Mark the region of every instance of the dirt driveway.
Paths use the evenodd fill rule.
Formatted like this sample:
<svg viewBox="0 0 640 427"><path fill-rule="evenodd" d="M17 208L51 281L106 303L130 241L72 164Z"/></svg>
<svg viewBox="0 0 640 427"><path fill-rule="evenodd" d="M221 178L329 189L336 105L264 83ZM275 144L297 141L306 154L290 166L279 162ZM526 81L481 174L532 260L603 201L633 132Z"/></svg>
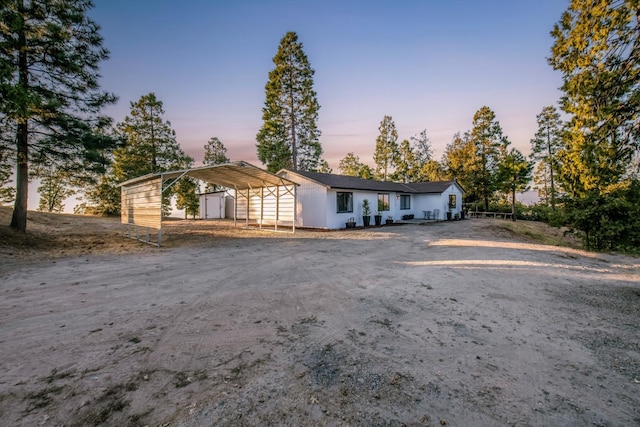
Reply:
<svg viewBox="0 0 640 427"><path fill-rule="evenodd" d="M468 220L424 226L411 225L365 230L290 234L228 229L198 234L193 227L206 227L202 221L181 226L192 235L180 236L180 225L165 234L167 246L159 249L128 241L116 251L77 253L47 258L0 253L0 417L3 425L131 425L201 426L206 425L410 425L492 426L501 425L640 426L640 262L635 258L538 245L516 238L496 225L498 220Z"/></svg>

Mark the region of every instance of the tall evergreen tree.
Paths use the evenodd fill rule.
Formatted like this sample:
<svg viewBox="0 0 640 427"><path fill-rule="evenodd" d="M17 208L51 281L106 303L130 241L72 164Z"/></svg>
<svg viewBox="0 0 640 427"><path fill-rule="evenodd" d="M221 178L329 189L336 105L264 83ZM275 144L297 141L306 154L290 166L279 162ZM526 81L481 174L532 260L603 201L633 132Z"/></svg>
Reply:
<svg viewBox="0 0 640 427"><path fill-rule="evenodd" d="M96 182L86 187L79 199L81 202L74 209L74 213L79 214L85 214L103 216L119 215L121 207L121 191L117 184L114 174L109 171L108 173L98 176Z"/></svg>
<svg viewBox="0 0 640 427"><path fill-rule="evenodd" d="M203 165L208 166L223 164L227 163L230 161L227 155L227 149L221 141L216 137L212 137L207 143L204 147Z"/></svg>
<svg viewBox="0 0 640 427"><path fill-rule="evenodd" d="M537 117L538 129L534 137L531 141L532 151L532 158L540 163L543 166L537 167L535 177L539 173L543 173L544 177L538 177L536 181L543 181L547 184L545 187L545 193L553 209L555 209L556 197L555 178L558 168L558 152L562 146L562 121L559 114L554 106L548 106L543 108L542 112Z"/></svg>
<svg viewBox="0 0 640 427"><path fill-rule="evenodd" d="M321 173L331 174L332 173L332 169L326 159L322 159L318 167L318 172Z"/></svg>
<svg viewBox="0 0 640 427"><path fill-rule="evenodd" d="M542 161L539 161L536 166L533 175L534 189L537 190L537 194L539 198L542 203L547 205L551 205L550 174L550 169L548 164Z"/></svg>
<svg viewBox="0 0 640 427"><path fill-rule="evenodd" d="M412 143L415 157L420 168L426 163L432 159L433 152L430 141L427 135L427 131L428 130L424 129L417 135L410 138Z"/></svg>
<svg viewBox="0 0 640 427"><path fill-rule="evenodd" d="M210 166L228 163L230 161L227 155L227 149L221 141L216 137L212 137L204 147L203 165ZM207 183L205 190L207 192L217 191L219 189L217 185L211 183Z"/></svg>
<svg viewBox="0 0 640 427"><path fill-rule="evenodd" d="M269 74L269 78L265 87L266 99L263 109L263 125L256 137L258 159L267 166L268 170L274 172L282 168L288 168L306 170L317 170L323 150L319 140L321 132L317 127L318 111L320 107L313 86L313 76L315 72L311 67L302 45L295 32L288 32L281 40L278 50L273 60L275 67Z"/></svg>
<svg viewBox="0 0 640 427"><path fill-rule="evenodd" d="M198 184L196 180L189 176L187 176L180 179L176 185L176 208L184 210L186 220L189 214L195 219L199 209L199 198L197 194L198 188Z"/></svg>
<svg viewBox="0 0 640 427"><path fill-rule="evenodd" d="M70 177L68 173L61 169L59 169L54 166L40 166L37 175L40 179L40 184L37 190L40 196L38 210L44 212L62 212L64 209L64 200L77 192L70 186Z"/></svg>
<svg viewBox="0 0 640 427"><path fill-rule="evenodd" d="M370 171L363 171L363 168L367 165L365 165L360 161L359 156L355 155L353 152L349 152L344 158L340 160L339 165L341 175L360 177L370 179L371 176L364 177L362 173L370 175Z"/></svg>
<svg viewBox="0 0 640 427"><path fill-rule="evenodd" d="M109 120L99 114L102 107L115 101L115 96L100 90L98 68L100 62L108 58L108 51L103 48L98 26L88 17L87 12L93 6L91 0L3 0L0 4L0 119L8 122L15 132L12 139L16 157L16 195L11 227L25 232L28 194L29 165L62 160L67 169L93 167L97 152L114 144L109 138L93 135L93 125Z"/></svg>
<svg viewBox="0 0 640 427"><path fill-rule="evenodd" d="M3 146L0 142L0 206L13 203L15 196L15 188L9 184L11 184L12 167L11 158L13 153L9 147Z"/></svg>
<svg viewBox="0 0 640 427"><path fill-rule="evenodd" d="M193 159L185 154L177 142L175 132L171 127L171 123L163 118L164 113L162 101L158 100L153 92L141 97L138 101L130 103L131 109L130 114L116 127L119 133L125 141L124 146L115 150L113 167L115 176L118 181L122 181L151 173L187 168L192 165Z"/></svg>
<svg viewBox="0 0 640 427"><path fill-rule="evenodd" d="M421 167L418 173L418 181L438 181L445 180L447 176L444 168L442 164L435 160L431 159L424 163Z"/></svg>
<svg viewBox="0 0 640 427"><path fill-rule="evenodd" d="M637 0L573 0L551 33L555 41L549 61L553 68L562 72L563 78L561 107L571 116L563 148L559 153L562 168L561 179L564 187L573 197L585 197L591 192L606 193L635 173L633 160L639 147L640 85L640 37L638 20L640 7Z"/></svg>
<svg viewBox="0 0 640 427"><path fill-rule="evenodd" d="M395 123L391 116L384 116L379 127L379 134L376 140L376 145L374 155L374 161L376 166L375 173L377 178L383 181L387 181L395 169L397 162L398 145L397 144L398 135Z"/></svg>
<svg viewBox="0 0 640 427"><path fill-rule="evenodd" d="M469 132L462 134L458 132L454 136L451 143L447 145L442 161L445 171L446 178L458 181L465 190L465 200L468 202L478 202L480 192L474 179L476 172L477 165L476 158L476 151Z"/></svg>
<svg viewBox="0 0 640 427"><path fill-rule="evenodd" d="M175 132L171 127L171 123L163 118L164 113L162 101L158 100L155 94L151 93L141 97L137 102L131 102L131 108L130 115L117 125L117 130L125 142L123 146L114 151L113 173L116 181L122 181L148 174L186 168L190 167L193 163L193 158L186 155L177 142ZM163 194L163 214L170 214L170 200L176 189L172 187Z"/></svg>
<svg viewBox="0 0 640 427"><path fill-rule="evenodd" d="M497 178L498 167L502 154L506 152L506 146L510 143L504 136L500 125L495 119L495 113L489 108L484 106L474 114L473 123L473 127L470 134L472 143L475 149L475 164L473 178L473 187L476 189L478 198L484 201L484 207L487 212L489 209L489 200L497 188L498 183Z"/></svg>
<svg viewBox="0 0 640 427"><path fill-rule="evenodd" d="M515 208L516 200L516 193L527 191L532 177L531 173L533 169L533 162L528 161L525 157L519 150L513 148L508 151L498 165L498 173L497 180L501 190L511 196L512 216L512 221L516 220Z"/></svg>
<svg viewBox="0 0 640 427"><path fill-rule="evenodd" d="M398 147L396 169L393 175L395 181L404 183L415 182L420 179L419 178L420 165L409 140L404 139Z"/></svg>

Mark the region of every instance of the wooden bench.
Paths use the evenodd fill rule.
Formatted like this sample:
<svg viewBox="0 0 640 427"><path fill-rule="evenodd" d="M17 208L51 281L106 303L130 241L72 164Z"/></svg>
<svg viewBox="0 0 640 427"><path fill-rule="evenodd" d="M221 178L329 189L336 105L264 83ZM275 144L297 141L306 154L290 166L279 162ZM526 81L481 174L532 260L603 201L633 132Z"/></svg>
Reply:
<svg viewBox="0 0 640 427"><path fill-rule="evenodd" d="M495 212L481 212L471 211L467 213L470 218L493 218L512 219L513 214L511 213Z"/></svg>

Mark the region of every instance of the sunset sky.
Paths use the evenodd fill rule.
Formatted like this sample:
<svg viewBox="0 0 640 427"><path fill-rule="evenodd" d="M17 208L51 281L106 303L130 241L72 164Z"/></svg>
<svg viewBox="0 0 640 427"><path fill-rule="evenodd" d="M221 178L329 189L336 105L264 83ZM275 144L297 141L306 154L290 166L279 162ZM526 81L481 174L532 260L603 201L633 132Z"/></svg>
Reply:
<svg viewBox="0 0 640 427"><path fill-rule="evenodd" d="M201 164L204 144L215 135L223 141L232 160L244 160L261 165L256 156L255 136L260 127L265 85L280 40L287 31L296 31L315 72L315 87L320 105L319 124L324 155L336 173L339 160L352 150L370 165L379 125L384 115L391 115L397 126L400 140L411 137L426 128L438 160L455 132L471 129L473 113L485 104L494 111L505 133L516 147L529 154L529 141L537 129L536 116L544 106L557 103L562 78L546 62L553 41L549 33L569 3L564 0L515 1L511 0L385 1L282 0L186 1L154 0L96 0L90 15L101 27L105 45L111 52L111 58L101 66L103 88L119 96L120 101L106 111L119 122L129 113L129 103L152 91L164 102L165 118L170 121L184 150Z"/></svg>

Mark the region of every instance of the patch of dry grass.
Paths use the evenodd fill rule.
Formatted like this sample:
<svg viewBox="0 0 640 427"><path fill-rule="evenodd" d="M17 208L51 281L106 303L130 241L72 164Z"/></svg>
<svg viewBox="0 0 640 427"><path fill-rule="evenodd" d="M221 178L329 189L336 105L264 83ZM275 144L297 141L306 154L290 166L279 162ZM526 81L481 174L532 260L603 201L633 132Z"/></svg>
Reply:
<svg viewBox="0 0 640 427"><path fill-rule="evenodd" d="M552 227L542 222L532 221L501 221L496 223L497 226L516 235L536 242L541 244L580 249L584 249L581 240L575 236L569 233L567 227Z"/></svg>

